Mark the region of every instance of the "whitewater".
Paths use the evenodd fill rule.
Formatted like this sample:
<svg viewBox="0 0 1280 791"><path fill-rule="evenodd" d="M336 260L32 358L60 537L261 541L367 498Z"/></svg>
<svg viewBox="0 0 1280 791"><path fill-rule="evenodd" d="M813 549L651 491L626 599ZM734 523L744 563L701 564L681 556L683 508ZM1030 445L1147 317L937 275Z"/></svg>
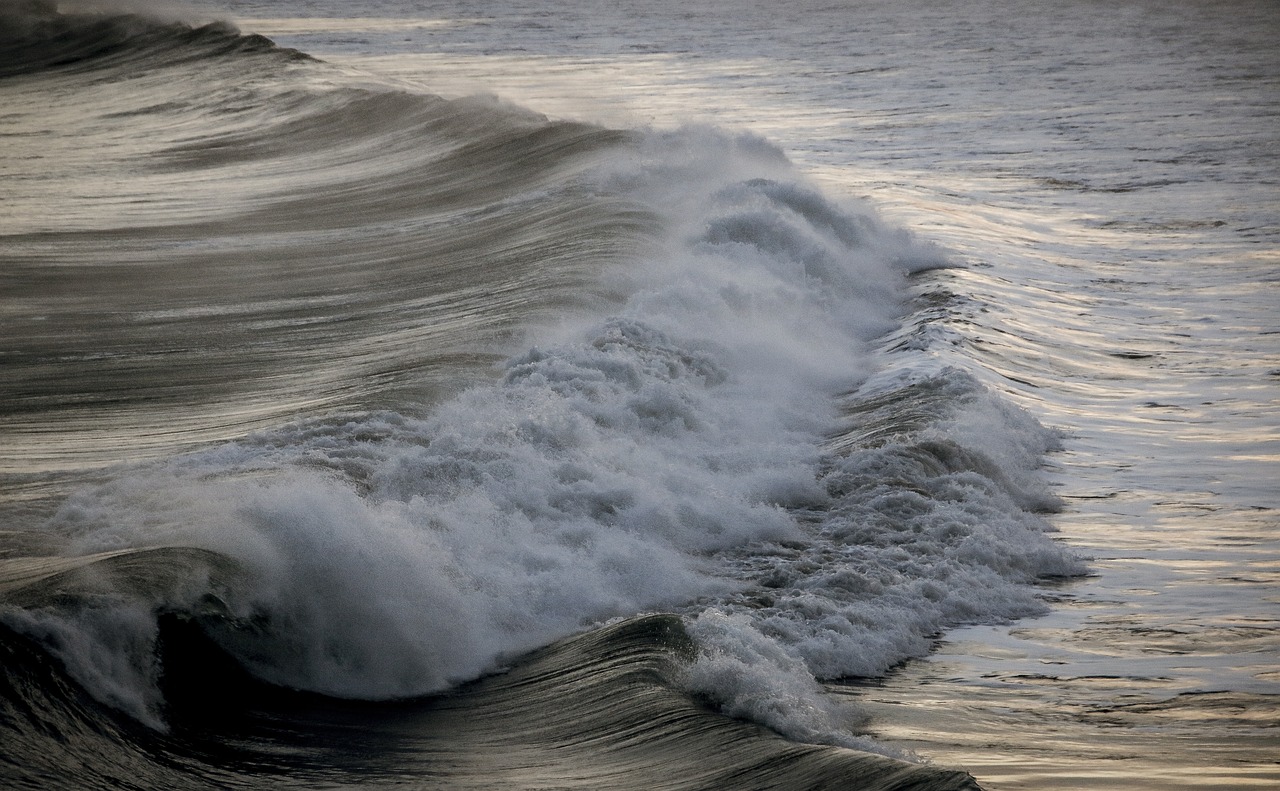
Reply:
<svg viewBox="0 0 1280 791"><path fill-rule="evenodd" d="M17 787L204 787L259 783L436 787L832 788L1265 787L1277 776L1276 470L1276 67L1265 42L1280 22L1268 4L1096 6L984 3L925 16L894 4L789 4L783 23L769 4L652 6L626 11L573 2L527 3L479 13L465 3L216 3L193 7L20 3L0 11L3 380L0 384L0 610L6 667L4 779Z"/></svg>

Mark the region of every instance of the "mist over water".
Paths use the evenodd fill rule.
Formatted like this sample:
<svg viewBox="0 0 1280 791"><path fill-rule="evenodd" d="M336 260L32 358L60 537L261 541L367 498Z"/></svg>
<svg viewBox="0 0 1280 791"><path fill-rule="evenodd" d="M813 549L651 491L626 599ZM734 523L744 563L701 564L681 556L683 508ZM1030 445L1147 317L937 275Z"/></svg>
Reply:
<svg viewBox="0 0 1280 791"><path fill-rule="evenodd" d="M1260 103L1235 102L1239 170L1124 136L1163 123L1156 101L1119 112L1120 69L1155 80L1165 55L1146 29L1184 36L1192 11L1124 15L1111 34L1138 47L1133 65L1111 62L1104 46L1064 52L1059 33L1093 27L1047 12L1015 48L982 20L1001 11L993 2L909 27L894 7L811 8L780 29L754 5L730 19L708 7L579 14L576 34L564 35L565 8L314 9L240 4L229 10L245 33L135 17L28 15L19 36L45 69L6 71L5 170L15 211L3 223L5 358L3 624L53 654L91 701L125 713L176 756L189 754L183 644L206 639L257 683L339 699L399 700L452 689L479 712L535 716L483 674L561 665L538 682L552 698L579 695L578 667L622 688L626 664L681 645L640 688L697 701L800 742L924 756L972 770L986 788L1048 787L1053 776L1113 776L1024 732L1069 721L1082 745L1115 720L1160 735L1119 773L1130 780L1171 757L1165 746L1226 722L1243 748L1201 785L1265 778L1263 713L1274 707L1273 549L1266 418L1275 412L1267 335L1237 336L1266 318L1268 207ZM1215 29L1198 43L1209 79L1257 99L1276 83L1243 34ZM654 767L729 725L681 726L674 697L650 712ZM290 756L342 713L303 714L259 691L245 698L313 735L251 743ZM427 708L411 727L389 708L369 710L428 757L463 741L417 741L450 720ZM625 744L640 721L618 716L551 728L562 740ZM491 764L441 782L537 784L550 776ZM1226 754L1209 749L1174 761L1161 783ZM815 778L856 754L836 751L803 758ZM1217 188L1260 197L1260 206L1192 199ZM1214 301L1199 324L1179 319L1210 282ZM649 612L675 613L680 634L629 618ZM1156 214L1167 190L1184 196L1182 220ZM608 751L584 748L572 759L603 773ZM1209 43L1232 34L1239 53L1219 64ZM920 787L967 787L962 776L918 776ZM1063 90L1076 97L1056 122L1042 115ZM200 757L187 777L210 778L227 765ZM333 783L354 764L329 751ZM1052 147L1030 139L1055 124L1063 131ZM1177 101L1197 109L1194 81Z"/></svg>

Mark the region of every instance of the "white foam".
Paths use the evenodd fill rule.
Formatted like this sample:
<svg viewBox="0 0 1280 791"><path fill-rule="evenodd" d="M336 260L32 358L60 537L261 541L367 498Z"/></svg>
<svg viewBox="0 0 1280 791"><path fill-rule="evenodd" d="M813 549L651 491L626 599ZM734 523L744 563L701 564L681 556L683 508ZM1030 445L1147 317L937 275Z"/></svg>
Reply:
<svg viewBox="0 0 1280 791"><path fill-rule="evenodd" d="M151 607L141 603L114 603L110 606L58 613L6 609L0 615L8 627L42 642L59 656L75 679L100 700L157 729L164 729L153 649L158 629Z"/></svg>
<svg viewBox="0 0 1280 791"><path fill-rule="evenodd" d="M666 218L673 234L644 258L607 274L611 289L629 295L613 316L581 321L509 361L500 381L467 390L421 419L387 413L289 427L138 473L68 501L55 522L85 552L125 546L185 545L211 549L241 560L256 583L224 593L234 615L266 615L268 629L222 633L217 637L259 675L278 683L342 696L384 698L432 692L499 666L505 658L609 618L654 609L706 610L692 625L707 650L691 672L692 687L798 738L849 743L845 717L822 699L815 677L874 673L926 649L931 635L950 623L1021 615L1036 608L1024 585L1049 564L1049 548L1022 549L1031 530L1011 495L973 469L919 469L881 448L833 461L824 457L823 441L836 425L836 396L859 386L871 371L866 342L893 326L905 273L937 264L938 255L859 211L834 205L799 180L777 151L757 140L697 129L653 134L604 167L593 188L638 199ZM823 514L816 525L796 521L797 507Z"/></svg>
<svg viewBox="0 0 1280 791"><path fill-rule="evenodd" d="M827 694L803 662L778 642L762 635L755 627L751 619L742 614L730 615L712 608L691 619L688 629L700 646L700 655L687 672L685 681L690 689L709 697L728 715L757 722L797 741L835 745L875 752L902 758L910 757L903 752L851 734L866 719L856 708Z"/></svg>

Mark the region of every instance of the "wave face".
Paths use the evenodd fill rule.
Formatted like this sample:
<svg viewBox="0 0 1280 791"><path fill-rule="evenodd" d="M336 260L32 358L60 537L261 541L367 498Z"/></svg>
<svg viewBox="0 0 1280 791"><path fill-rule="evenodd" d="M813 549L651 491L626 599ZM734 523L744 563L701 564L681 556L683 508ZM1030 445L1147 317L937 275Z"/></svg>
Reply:
<svg viewBox="0 0 1280 791"><path fill-rule="evenodd" d="M864 752L788 742L760 726L726 719L687 697L679 688L678 657L694 650L675 616L650 616L631 620L544 648L509 672L462 687L449 696L418 703L381 706L308 698L263 688L208 659L213 649L178 621L165 624L164 657L180 672L168 683L176 723L168 734L150 730L101 706L41 658L40 650L9 633L2 642L9 689L4 701L5 722L39 726L8 733L0 774L16 788L42 788L51 776L77 788L160 787L181 789L219 787L240 783L269 783L274 787L490 788L494 787L723 788L845 788L851 777L871 791L970 791L979 787L964 773L920 766Z"/></svg>
<svg viewBox="0 0 1280 791"><path fill-rule="evenodd" d="M17 57L0 68L16 210L0 222L6 284L2 435L6 531L0 577L5 646L22 672L7 689L5 727L25 753L41 754L46 733L83 747L81 786L107 785L141 766L149 785L202 786L266 772L303 785L369 771L342 734L377 727L376 774L391 784L457 761L441 786L606 782L611 787L706 787L747 775L760 787L828 787L853 772L874 788L967 788L973 781L844 748L879 749L855 735L857 715L827 699L816 679L877 675L928 648L945 628L1039 613L1036 580L1081 572L1034 513L1056 507L1034 470L1057 438L960 370L931 363L929 307L909 298L913 275L947 264L940 252L813 188L767 141L706 128L617 131L554 120L488 98L443 99L348 73L227 28L55 11L38 2L13 12ZM574 743L573 776L547 780L548 764L500 756L513 742L528 753ZM20 786L73 769L10 763L6 769ZM704 703L811 746L710 713ZM687 778L657 784L675 755ZM246 743L214 749L244 726ZM565 704L588 716L551 718Z"/></svg>

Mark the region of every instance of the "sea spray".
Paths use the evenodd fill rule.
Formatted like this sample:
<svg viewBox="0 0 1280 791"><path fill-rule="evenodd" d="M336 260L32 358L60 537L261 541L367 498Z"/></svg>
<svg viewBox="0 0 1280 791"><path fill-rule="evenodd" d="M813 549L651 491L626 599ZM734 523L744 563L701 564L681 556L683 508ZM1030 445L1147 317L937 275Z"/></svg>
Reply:
<svg viewBox="0 0 1280 791"><path fill-rule="evenodd" d="M607 200L629 200L662 219L667 233L601 276L605 291L620 295L611 316L578 316L505 364L497 378L432 407L426 416L386 411L304 421L129 473L70 499L48 527L72 538L73 553L165 546L199 547L236 560L248 580L219 592L228 616L205 626L217 641L255 674L276 684L346 697L393 699L438 691L494 669L523 652L609 618L656 609L687 611L707 650L690 675L693 688L799 739L849 744L848 721L818 693L814 678L873 673L926 650L933 634L950 624L1025 614L1036 608L1026 586L1047 569L1015 560L1001 570L986 557L1023 557L1018 545L1041 529L971 464L949 465L917 437L904 453L924 468L886 473L880 447L841 457L823 450L840 425L839 398L857 389L873 371L868 344L893 327L908 273L940 266L939 251L883 226L864 210L839 207L802 182L776 150L757 139L698 129L636 135L577 184ZM762 693L757 672L724 672L729 655L765 656L772 693ZM113 671L104 659L68 651L61 656L83 681ZM114 673L108 700L127 700L119 689L148 682L147 674ZM995 538L963 538L983 521L1001 525ZM154 695L140 688L132 697L155 720ZM857 480L869 468L884 475L868 487ZM143 645L154 630L143 625L129 644ZM189 596L161 606L190 607Z"/></svg>

